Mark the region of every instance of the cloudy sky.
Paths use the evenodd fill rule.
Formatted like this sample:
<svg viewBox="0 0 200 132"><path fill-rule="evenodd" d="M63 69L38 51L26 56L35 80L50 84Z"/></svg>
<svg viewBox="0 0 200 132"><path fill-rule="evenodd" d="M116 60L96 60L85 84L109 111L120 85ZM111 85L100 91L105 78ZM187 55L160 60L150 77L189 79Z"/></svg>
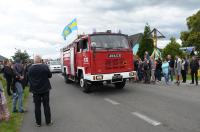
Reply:
<svg viewBox="0 0 200 132"><path fill-rule="evenodd" d="M186 18L197 12L200 8L200 0L124 0L0 0L0 54L6 57L12 56L17 49L25 50L32 56L35 54L40 54L45 58L55 58L59 57L59 49L65 45L75 37L75 34L70 35L67 41L64 41L61 35L63 29L73 18L77 18L78 22L79 33L90 33L95 29L98 31L103 31L110 29L117 32L119 29L124 33L129 35L141 32L143 32L145 24L148 23L153 28L158 28L167 38L164 40L159 42L159 47L163 47L167 44L168 40L172 35L179 39L179 33L184 30L187 30L186 23Z"/></svg>

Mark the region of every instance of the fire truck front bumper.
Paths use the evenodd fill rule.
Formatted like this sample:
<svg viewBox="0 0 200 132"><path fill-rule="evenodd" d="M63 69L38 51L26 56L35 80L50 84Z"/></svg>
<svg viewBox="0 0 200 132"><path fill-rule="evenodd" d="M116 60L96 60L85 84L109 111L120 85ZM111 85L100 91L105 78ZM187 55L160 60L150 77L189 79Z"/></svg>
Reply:
<svg viewBox="0 0 200 132"><path fill-rule="evenodd" d="M129 72L122 72L118 73L104 74L93 75L87 74L84 76L84 80L85 79L89 81L97 81L95 82L102 81L110 81L111 83L120 82L121 82L125 79L132 79L136 77L136 71L131 71Z"/></svg>

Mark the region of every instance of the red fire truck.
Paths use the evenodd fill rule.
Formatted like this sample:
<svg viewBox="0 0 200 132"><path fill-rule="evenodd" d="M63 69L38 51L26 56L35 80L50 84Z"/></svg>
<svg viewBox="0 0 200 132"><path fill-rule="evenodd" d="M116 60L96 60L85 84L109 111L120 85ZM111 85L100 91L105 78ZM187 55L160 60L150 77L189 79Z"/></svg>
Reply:
<svg viewBox="0 0 200 132"><path fill-rule="evenodd" d="M78 82L83 89L84 92L92 92L93 88L104 84L114 84L117 89L123 89L125 85L127 79L133 78L135 75L133 64L133 53L127 38L129 36L119 33L111 33L111 31L106 31L108 32L94 33L80 36L70 44L61 49L61 56L62 72L65 79L66 83L74 82Z"/></svg>

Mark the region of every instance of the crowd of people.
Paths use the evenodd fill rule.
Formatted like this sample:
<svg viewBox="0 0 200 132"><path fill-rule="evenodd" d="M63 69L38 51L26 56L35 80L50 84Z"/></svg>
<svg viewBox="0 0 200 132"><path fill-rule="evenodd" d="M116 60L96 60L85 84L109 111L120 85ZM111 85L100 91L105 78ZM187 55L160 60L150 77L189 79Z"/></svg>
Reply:
<svg viewBox="0 0 200 132"><path fill-rule="evenodd" d="M23 65L21 62L22 61L18 58L16 58L15 62L13 62L9 60L8 59L4 60L3 69L2 67L1 71L3 74L4 79L5 77L6 83L6 89L7 95L12 97L13 103L13 105L12 112L17 113L17 112L22 113L26 112L25 111L23 107L23 91L26 85L27 87L28 83L28 73L27 75L29 66L30 68L31 63L29 62ZM5 96L2 86L0 89L0 120L8 120L10 116L6 103L7 102Z"/></svg>
<svg viewBox="0 0 200 132"><path fill-rule="evenodd" d="M24 113L25 111L23 105L23 96L24 90L26 86L29 86L30 90L30 91L33 95L33 101L35 105L35 112L36 126L40 127L41 125L41 103L43 103L44 108L44 112L46 119L46 123L47 125L51 125L52 123L51 119L51 115L49 103L49 92L51 88L50 82L49 79L52 75L47 65L43 63L42 58L38 55L36 55L34 59L34 63L33 65L31 61L27 61L27 62L23 64L21 60L18 58L16 58L15 62L13 62L9 60L4 60L4 64L2 69L1 71L6 81L6 89L7 95L11 97L13 102L12 107L12 112L15 113ZM8 121L10 117L10 114L7 107L7 102L6 100L4 91L2 87L0 87L0 121L4 120Z"/></svg>
<svg viewBox="0 0 200 132"><path fill-rule="evenodd" d="M165 82L168 86L170 84L169 81L173 82L175 76L175 83L179 86L182 80L182 83L186 83L187 79L187 76L190 72L192 81L191 80L190 84L194 84L198 85L198 72L200 65L200 60L198 60L196 56L192 56L191 60L185 57L181 58L178 55L174 57L173 59L171 55L168 55L166 59L165 57L162 61L161 58L159 58L155 60L154 57L150 56L148 52L146 51L144 55L144 59L138 58L134 61L134 66L135 70L137 73L136 81L138 82L151 83L155 83L161 81L161 78L164 77Z"/></svg>

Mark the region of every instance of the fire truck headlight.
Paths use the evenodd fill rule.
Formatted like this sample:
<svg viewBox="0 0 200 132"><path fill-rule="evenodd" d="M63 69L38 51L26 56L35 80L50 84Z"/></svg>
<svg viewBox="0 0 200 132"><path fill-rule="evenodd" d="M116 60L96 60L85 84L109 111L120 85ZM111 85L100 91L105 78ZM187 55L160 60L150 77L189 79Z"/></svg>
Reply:
<svg viewBox="0 0 200 132"><path fill-rule="evenodd" d="M135 72L130 72L129 75L131 77L133 77L135 74Z"/></svg>
<svg viewBox="0 0 200 132"><path fill-rule="evenodd" d="M96 78L96 80L103 80L103 75L97 75Z"/></svg>

